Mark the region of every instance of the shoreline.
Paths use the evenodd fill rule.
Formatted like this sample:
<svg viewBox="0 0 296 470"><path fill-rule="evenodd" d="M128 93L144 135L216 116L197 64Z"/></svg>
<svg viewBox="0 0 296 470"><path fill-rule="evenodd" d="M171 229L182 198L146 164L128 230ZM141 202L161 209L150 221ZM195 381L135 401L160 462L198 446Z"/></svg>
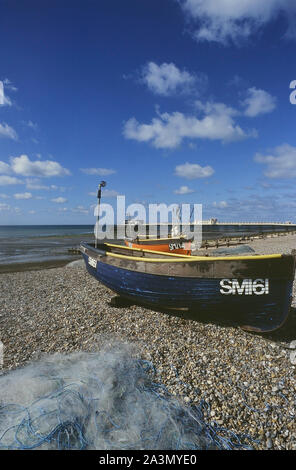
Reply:
<svg viewBox="0 0 296 470"><path fill-rule="evenodd" d="M37 271L57 268L61 267L65 267L65 266L73 261L79 260L81 258L78 256L73 256L73 258L58 260L51 260L43 261L29 262L21 263L1 264L0 267L0 275L11 273L14 273L30 271Z"/></svg>
<svg viewBox="0 0 296 470"><path fill-rule="evenodd" d="M290 253L294 249L296 249L296 234L286 233L288 234L277 234L273 236L267 235L263 238L257 237L252 237L252 240L239 241L239 243L230 243L229 248L246 245L254 249L257 254L273 254L277 253L286 254ZM21 272L37 270L50 269L65 266L73 261L81 259L81 255L73 254L66 257L68 258L58 259L41 260L33 262L15 263L0 264L0 275L12 272ZM107 240L111 243L122 243L122 240ZM215 248L216 244L212 242L209 246ZM219 247L227 247L225 243L219 245ZM207 252L203 248L203 253L207 253ZM239 239L235 237L232 241ZM198 251L194 254L198 255ZM208 252L209 254L211 247Z"/></svg>

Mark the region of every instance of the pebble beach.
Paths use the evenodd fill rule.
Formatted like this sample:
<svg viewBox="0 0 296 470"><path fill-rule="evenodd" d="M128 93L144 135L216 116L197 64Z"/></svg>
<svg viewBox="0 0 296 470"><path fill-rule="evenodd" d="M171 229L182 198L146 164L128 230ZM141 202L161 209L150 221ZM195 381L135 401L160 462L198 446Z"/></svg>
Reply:
<svg viewBox="0 0 296 470"><path fill-rule="evenodd" d="M250 435L254 440L251 445L256 449L296 450L296 366L292 356L296 338L296 282L294 284L291 314L286 324L278 331L265 335L249 333L217 319L204 318L201 313L199 320L192 320L180 314L154 311L138 305L114 306L111 301L114 294L90 276L81 262L74 262L66 266L17 272L7 272L0 274L0 339L4 346L4 360L1 373L18 368L47 354L99 350L103 344L129 343L134 346L134 354L153 363L156 369L157 379L165 385L170 393L178 397L186 404L196 404L203 400L209 405L204 417L206 422L213 423L237 433ZM248 245L261 254L287 253L296 248L296 234L248 242Z"/></svg>

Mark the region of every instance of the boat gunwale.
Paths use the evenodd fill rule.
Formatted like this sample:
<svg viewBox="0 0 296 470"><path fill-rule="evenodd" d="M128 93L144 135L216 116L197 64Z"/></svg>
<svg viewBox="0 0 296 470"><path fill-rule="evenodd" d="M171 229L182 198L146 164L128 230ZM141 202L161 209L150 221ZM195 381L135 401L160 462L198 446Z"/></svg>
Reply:
<svg viewBox="0 0 296 470"><path fill-rule="evenodd" d="M166 255L169 259L161 258L147 258L115 253L96 249L86 243L81 243L81 246L101 257L102 255L127 260L155 263L191 263L195 262L238 261L251 261L275 259L290 257L295 257L291 254L248 255L246 256L225 256L217 257L205 256L183 255L161 252L161 255ZM108 246L116 247L121 249L134 250L141 252L148 253L146 254L156 253L160 256L160 252L156 252L151 250L143 250L136 248L132 248L119 245L105 244Z"/></svg>
<svg viewBox="0 0 296 470"><path fill-rule="evenodd" d="M193 241L193 237L191 238L189 238L185 236L175 236L177 237L159 238L141 238L139 237L133 238L129 237L124 239L128 241L129 242L135 242L133 243L141 242L160 241L170 241L180 239L178 240L182 239L184 241L191 242Z"/></svg>
<svg viewBox="0 0 296 470"><path fill-rule="evenodd" d="M164 252L155 250L145 249L146 248L131 247L123 245L118 245L109 243L105 243L106 247L107 246L128 250L133 251L144 252L154 253L162 256L162 255L170 257L174 257L178 258L183 257L181 258L187 257L191 257L191 255L181 254L174 253L168 252ZM111 252L106 252L109 253Z"/></svg>

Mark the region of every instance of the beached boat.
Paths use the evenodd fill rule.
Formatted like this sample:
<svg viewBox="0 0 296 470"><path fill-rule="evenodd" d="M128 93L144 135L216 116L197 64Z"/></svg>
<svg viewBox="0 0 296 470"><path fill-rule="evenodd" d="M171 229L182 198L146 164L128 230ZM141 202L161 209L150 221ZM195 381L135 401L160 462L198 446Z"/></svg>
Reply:
<svg viewBox="0 0 296 470"><path fill-rule="evenodd" d="M222 319L232 314L236 324L247 330L262 332L268 332L280 328L286 320L290 311L292 288L295 271L295 256L276 254L272 255L230 256L213 257L187 256L143 250L109 244L102 244L97 249L87 243L81 243L80 247L88 272L99 281L119 295L134 302L148 305L158 308L186 309L196 314L215 311Z"/></svg>
<svg viewBox="0 0 296 470"><path fill-rule="evenodd" d="M192 240L188 240L186 237L180 236L181 237L158 238L142 238L138 237L134 239L125 238L125 245L131 248L135 248L149 250L164 252L180 254L187 255L191 255L192 247Z"/></svg>

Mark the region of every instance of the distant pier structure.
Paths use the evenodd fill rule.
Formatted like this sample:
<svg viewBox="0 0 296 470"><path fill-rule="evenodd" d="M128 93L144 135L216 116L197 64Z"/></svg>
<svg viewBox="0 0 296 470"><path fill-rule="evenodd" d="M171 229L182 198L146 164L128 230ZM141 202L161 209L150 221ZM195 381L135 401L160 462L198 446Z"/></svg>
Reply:
<svg viewBox="0 0 296 470"><path fill-rule="evenodd" d="M274 234L296 233L296 224L293 224L291 221L279 222L221 222L214 218L208 219L210 220L196 221L191 226L191 230L196 224L202 226L202 236L203 240L210 240L222 238L250 237L255 236L271 236Z"/></svg>
<svg viewBox="0 0 296 470"><path fill-rule="evenodd" d="M219 222L217 218L212 218L208 220L203 220L202 222L194 221L194 224L198 224L202 223L202 225L241 225L260 226L258 225L267 226L289 226L294 225L292 226L296 227L296 224L292 224L292 222L291 221L279 222Z"/></svg>
<svg viewBox="0 0 296 470"><path fill-rule="evenodd" d="M180 224L179 229L181 233L190 235L190 233L194 232L197 226L201 227L203 241L212 240L240 238L246 238L259 236L260 237L292 233L296 233L296 224L294 224L290 221L282 222L221 222L216 218L212 218L208 220L196 221L190 223ZM146 224L141 221L133 221L134 229L138 236L159 237L163 236L162 233L162 226L168 230L169 237L172 233L174 225L171 223Z"/></svg>

